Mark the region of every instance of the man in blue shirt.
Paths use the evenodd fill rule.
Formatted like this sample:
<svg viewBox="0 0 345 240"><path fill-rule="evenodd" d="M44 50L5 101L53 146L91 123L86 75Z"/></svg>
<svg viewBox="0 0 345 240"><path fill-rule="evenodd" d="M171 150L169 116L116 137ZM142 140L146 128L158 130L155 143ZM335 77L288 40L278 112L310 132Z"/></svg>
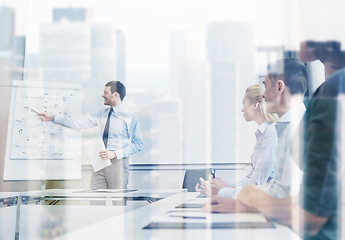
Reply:
<svg viewBox="0 0 345 240"><path fill-rule="evenodd" d="M81 129L89 128L97 126L100 136L102 136L106 150L99 151L99 155L103 160L111 159L111 165L105 168L93 173L91 181L91 189L126 189L128 184L129 164L128 162L129 156L135 154L143 149L143 143L140 124L136 115L126 109L122 102L126 94L126 88L120 81L110 81L105 86L103 94L104 104L110 107L93 114L83 117L73 118L60 115L54 115L46 113L41 113L40 116L43 121L52 121L57 124L72 128Z"/></svg>

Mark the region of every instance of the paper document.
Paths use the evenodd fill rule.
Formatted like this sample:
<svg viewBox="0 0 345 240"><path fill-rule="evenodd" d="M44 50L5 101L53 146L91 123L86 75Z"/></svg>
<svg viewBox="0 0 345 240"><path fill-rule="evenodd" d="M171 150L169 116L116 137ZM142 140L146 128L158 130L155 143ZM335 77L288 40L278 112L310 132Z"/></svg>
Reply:
<svg viewBox="0 0 345 240"><path fill-rule="evenodd" d="M148 225L143 228L146 229L202 229L213 228L217 229L226 228L226 229L233 228L272 228L276 227L261 214L245 213L234 213L230 214L216 213L206 213L201 211L195 210L190 210L186 211L182 210L174 210L168 212L163 215L154 217L152 219L153 221Z"/></svg>
<svg viewBox="0 0 345 240"><path fill-rule="evenodd" d="M203 204L210 200L210 198L193 198L195 199L191 199L186 202L183 203L190 204Z"/></svg>
<svg viewBox="0 0 345 240"><path fill-rule="evenodd" d="M94 170L94 172L96 172L106 167L111 165L111 161L109 160L103 160L103 159L99 157L99 153L101 150L105 150L105 147L101 137L99 136L97 137L91 138L91 139L84 142L84 146L86 150L87 155L91 163Z"/></svg>
<svg viewBox="0 0 345 240"><path fill-rule="evenodd" d="M160 220L171 221L176 221L176 217L182 219L186 222L186 219L190 220L195 220L204 219L204 221L209 222L267 222L267 220L262 214L244 213L233 213L228 214L222 213L223 214L211 213L207 213L199 211L200 212L194 211L186 211L174 212L170 211Z"/></svg>
<svg viewBox="0 0 345 240"><path fill-rule="evenodd" d="M92 189L90 190L83 190L73 191L73 193L129 193L139 191L136 189L96 189L92 190Z"/></svg>
<svg viewBox="0 0 345 240"><path fill-rule="evenodd" d="M206 213L201 211L191 210L186 211L170 211L154 220L158 222L207 222L211 223L220 222L267 222L267 220L262 214L246 213L232 213L228 214L222 213Z"/></svg>

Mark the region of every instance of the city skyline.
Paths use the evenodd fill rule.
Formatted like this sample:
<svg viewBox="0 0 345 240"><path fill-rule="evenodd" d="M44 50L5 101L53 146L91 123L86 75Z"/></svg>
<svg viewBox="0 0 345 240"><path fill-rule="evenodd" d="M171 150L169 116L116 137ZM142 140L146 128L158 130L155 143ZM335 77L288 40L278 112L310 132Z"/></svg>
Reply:
<svg viewBox="0 0 345 240"><path fill-rule="evenodd" d="M35 0L29 1L14 0L13 2L7 1L7 5L14 5L19 2L26 3L16 7L16 11L19 11L21 16L16 23L16 31L20 34L27 33L27 53L34 53L39 51L37 40L39 25L52 22L52 8L57 7L82 7L91 8L93 13L92 21L101 23L108 22L112 23L126 34L127 62L127 76L129 85L144 88L148 83L153 84L159 89L167 90L168 86L169 50L169 37L172 31L186 31L200 35L202 49L201 57L205 59L205 34L207 23L214 21L220 21L229 20L254 22L258 15L254 8L247 9L248 3L254 1L247 1L243 3L236 4L235 9L229 5L226 1L219 0L212 3L192 1L185 2L181 1L163 3L151 0L144 3L134 2L130 4L123 1L115 3L104 1L48 1L50 2ZM279 42L279 34L275 37L265 38L266 34L262 34L262 42ZM269 1L270 5L280 9L279 5L273 1ZM261 18L260 16L260 21L268 21ZM272 15L279 16L278 12Z"/></svg>
<svg viewBox="0 0 345 240"><path fill-rule="evenodd" d="M142 43L143 52L136 52L138 60L142 65L138 67L130 60L133 53L133 35L126 27L97 17L98 8L93 9L85 7L90 14L87 19L76 11L78 21L72 24L63 25L63 19L57 15L57 19L62 20L61 26L54 19L53 10L61 7L50 9L50 20L46 22L40 22L35 26L39 28L40 37L45 36L44 40L37 41L39 53L47 56L43 62L50 65L54 71L50 76L62 81L70 81L57 76L63 76L66 67L73 71L78 70L75 66L82 66L81 71L76 73L71 81L82 82L94 80L91 87L85 87L85 92L90 98L84 99L83 111L88 112L94 107L102 105L101 101L96 104L84 104L92 103L94 98L99 96L99 91L94 91L95 87L102 90L104 78L110 78L118 73L112 57L105 61L108 56L117 54L112 36L120 32L121 46L126 46L125 54L120 54L122 60L131 63L127 69L128 81L127 88L135 91L149 89L148 94L158 90L163 93L150 103L156 106L176 104L180 110L166 114L156 113L151 116L152 120L162 119L158 122L152 121L156 125L146 130L154 137L152 151L164 156L168 162L173 160L173 152L159 152L167 146L175 144L179 156L183 156L182 161L189 159L195 160L192 153L200 146L205 150L196 159L210 160L214 162L237 159L238 147L231 149L226 147L229 143L234 146L241 146L242 139L238 138L238 126L242 126L243 121L240 111L242 96L245 88L259 79L256 70L255 54L257 53L256 31L255 24L241 20L218 20L206 21L205 25L206 33L202 35L198 32L191 29L172 31L172 27L165 29L162 34L157 27L155 33L141 29L137 35L143 31L150 39L150 45L143 39L135 40ZM153 45L160 41L155 51L162 50L162 45L166 44L169 51L164 58L160 58L159 65L155 60L158 55L148 46ZM97 69L104 73L110 70L108 75L103 74L91 76L89 63L84 64L84 60L94 62ZM30 47L35 33L30 32L27 36L27 46L26 56L36 52ZM176 131L170 131L169 116L182 122L175 125ZM172 142L162 135L168 132L176 137ZM212 141L202 141L198 143L192 139L196 136L199 140L212 138ZM108 50L109 54L103 51L103 44L111 46ZM141 99L137 98L132 104L136 108ZM104 36L96 41L96 45L92 46L91 38L95 39ZM162 36L167 34L169 38L161 42ZM65 36L60 44L58 37ZM260 64L266 64L269 59L265 59ZM193 120L194 115L199 117L198 121ZM112 26L110 30L106 30L106 25ZM175 33L173 48L171 41ZM44 80L48 81L47 75L43 75ZM29 9L28 14L32 15L33 11ZM192 34L195 37L183 38ZM42 66L43 73L48 69ZM144 54L145 51L151 51L150 54ZM53 62L59 58L58 64ZM68 35L75 41L70 41ZM155 106L150 106L153 112ZM29 21L28 26L34 23ZM71 74L64 75L70 78ZM154 38L160 34L159 39ZM54 43L59 47L55 49ZM78 55L78 50L83 55ZM83 42L77 40L82 38ZM200 127L203 131L199 132ZM84 81L82 76L86 77Z"/></svg>
<svg viewBox="0 0 345 240"><path fill-rule="evenodd" d="M93 9L93 19L97 22L112 22L126 34L127 48L127 60L128 83L132 86L138 86L142 88L153 79L157 89L161 88L167 91L168 85L168 44L169 36L172 31L188 31L200 34L203 46L207 23L215 21L246 21L254 24L255 46L284 46L288 48L297 48L300 41L307 39L323 40L335 38L345 42L345 34L333 29L341 29L342 21L332 21L336 19L341 20L342 10L345 6L345 2L337 0L323 1L306 0L302 2L297 0L286 1L282 0L269 0L257 1L253 0L237 1L216 0L211 2L206 0L202 1L191 0L187 1L167 1L149 0L144 2L140 1L101 1L91 0L86 2L82 0L68 0L64 1L54 0L47 1L37 0L1 0L0 4L7 6L14 6L20 17L16 22L16 30L19 35L31 32L27 39L27 52L37 51L38 27L40 23L49 23L51 19L51 9L55 7L84 7ZM325 21L337 22L337 26L330 28L325 28ZM203 51L202 57L206 58Z"/></svg>

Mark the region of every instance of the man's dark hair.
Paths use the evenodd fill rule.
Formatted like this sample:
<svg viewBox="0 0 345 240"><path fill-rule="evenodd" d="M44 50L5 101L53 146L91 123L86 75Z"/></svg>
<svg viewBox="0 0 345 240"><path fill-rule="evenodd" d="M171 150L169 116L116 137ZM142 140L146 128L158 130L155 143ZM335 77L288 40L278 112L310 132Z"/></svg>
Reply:
<svg viewBox="0 0 345 240"><path fill-rule="evenodd" d="M105 84L106 87L111 87L111 92L112 94L116 92L120 95L120 98L122 102L123 100L126 95L126 89L124 85L119 81L111 81Z"/></svg>
<svg viewBox="0 0 345 240"><path fill-rule="evenodd" d="M295 58L284 58L271 63L266 67L269 72L268 76L273 86L275 85L277 80L283 80L285 84L289 89L289 90L292 95L297 94L305 94L308 84L308 75L306 65L302 62Z"/></svg>

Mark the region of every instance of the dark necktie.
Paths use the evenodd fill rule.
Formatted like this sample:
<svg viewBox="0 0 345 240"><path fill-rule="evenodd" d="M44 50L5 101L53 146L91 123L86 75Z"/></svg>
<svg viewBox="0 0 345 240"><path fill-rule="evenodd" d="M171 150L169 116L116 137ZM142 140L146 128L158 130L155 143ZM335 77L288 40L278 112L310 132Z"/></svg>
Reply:
<svg viewBox="0 0 345 240"><path fill-rule="evenodd" d="M107 120L104 130L103 136L103 140L105 147L106 148L107 148L108 138L109 131L110 117L113 111L113 108L110 108L110 109Z"/></svg>

